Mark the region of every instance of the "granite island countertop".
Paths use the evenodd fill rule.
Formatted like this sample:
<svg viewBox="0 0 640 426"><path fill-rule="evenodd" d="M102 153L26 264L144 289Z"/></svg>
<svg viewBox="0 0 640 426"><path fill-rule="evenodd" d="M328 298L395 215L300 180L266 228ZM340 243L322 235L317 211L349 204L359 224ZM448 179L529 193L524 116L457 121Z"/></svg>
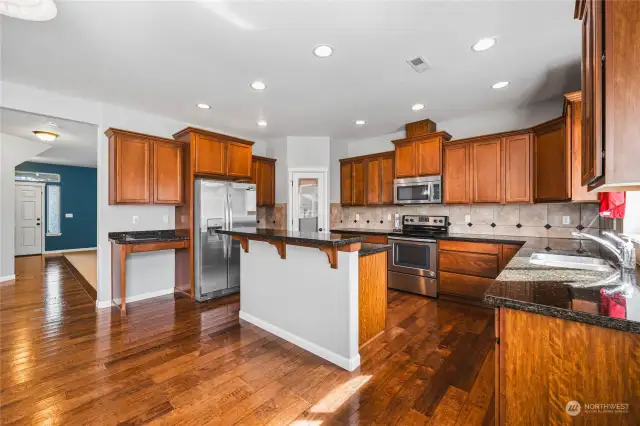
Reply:
<svg viewBox="0 0 640 426"><path fill-rule="evenodd" d="M217 229L216 232L222 234L236 236L257 237L262 239L315 245L320 246L327 246L338 247L350 244L363 242L366 239L363 237L332 232L322 233L303 232L275 229L269 229L249 227L240 227L227 230L225 229Z"/></svg>
<svg viewBox="0 0 640 426"><path fill-rule="evenodd" d="M358 253L360 257L362 257L382 252L391 249L391 245L387 244L362 243L360 249Z"/></svg>
<svg viewBox="0 0 640 426"><path fill-rule="evenodd" d="M117 244L141 244L145 243L168 242L189 240L189 235L177 234L175 229L170 230L133 231L115 232L108 233L108 238L110 242Z"/></svg>

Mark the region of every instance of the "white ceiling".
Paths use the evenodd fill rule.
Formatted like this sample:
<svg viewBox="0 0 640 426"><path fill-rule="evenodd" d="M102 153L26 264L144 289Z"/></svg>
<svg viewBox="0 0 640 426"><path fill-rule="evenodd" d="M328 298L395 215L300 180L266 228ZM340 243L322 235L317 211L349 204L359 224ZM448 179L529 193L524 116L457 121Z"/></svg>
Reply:
<svg viewBox="0 0 640 426"><path fill-rule="evenodd" d="M55 141L46 143L52 147L29 161L76 166L97 167L97 128L93 125L4 108L0 108L0 131L5 134L31 140L38 140L32 132L37 130L54 132L60 135ZM46 124L53 121L58 127L51 127Z"/></svg>
<svg viewBox="0 0 640 426"><path fill-rule="evenodd" d="M59 14L50 22L29 22L6 18L2 20L2 73L6 80L62 93L131 107L186 122L259 138L293 135L319 135L346 138L367 137L395 132L405 123L429 117L437 122L466 116L487 109L516 108L557 97L579 87L579 63L581 51L581 23L573 19L574 0L534 1L274 1L221 3L179 2L57 2ZM422 54L434 69L418 74L405 63L408 58ZM482 37L498 37L495 48L476 54L469 47ZM311 54L315 44L330 43L336 50L332 58L318 59ZM249 88L250 81L260 79L269 86L262 94ZM512 82L508 88L496 92L490 85L503 79ZM413 112L410 105L420 102L428 106L423 111ZM194 105L201 102L211 104L211 110L200 110ZM264 130L255 124L259 118L269 121ZM367 126L355 127L355 119L367 120Z"/></svg>

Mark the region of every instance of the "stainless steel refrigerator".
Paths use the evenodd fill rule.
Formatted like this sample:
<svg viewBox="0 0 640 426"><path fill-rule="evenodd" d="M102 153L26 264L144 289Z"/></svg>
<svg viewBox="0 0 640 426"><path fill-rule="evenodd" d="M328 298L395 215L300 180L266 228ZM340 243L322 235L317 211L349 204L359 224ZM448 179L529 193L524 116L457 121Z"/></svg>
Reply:
<svg viewBox="0 0 640 426"><path fill-rule="evenodd" d="M254 184L238 183L205 179L195 179L194 198L195 239L194 244L195 291L196 300L202 301L238 292L240 288L240 244L229 236L216 233L215 229L230 229L234 227L256 227L256 189Z"/></svg>

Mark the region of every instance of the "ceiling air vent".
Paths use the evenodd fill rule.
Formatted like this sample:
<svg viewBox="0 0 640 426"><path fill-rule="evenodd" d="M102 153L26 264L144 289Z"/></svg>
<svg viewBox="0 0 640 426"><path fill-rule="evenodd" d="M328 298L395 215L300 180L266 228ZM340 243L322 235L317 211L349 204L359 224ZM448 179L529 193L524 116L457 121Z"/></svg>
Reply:
<svg viewBox="0 0 640 426"><path fill-rule="evenodd" d="M416 72L421 73L431 68L430 64L422 57L418 56L407 60L407 62Z"/></svg>

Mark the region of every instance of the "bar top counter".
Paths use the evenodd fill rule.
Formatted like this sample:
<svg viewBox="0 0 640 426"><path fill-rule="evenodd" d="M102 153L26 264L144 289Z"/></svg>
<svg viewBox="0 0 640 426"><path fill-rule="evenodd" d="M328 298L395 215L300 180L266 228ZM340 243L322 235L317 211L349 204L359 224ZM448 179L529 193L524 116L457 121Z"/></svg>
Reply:
<svg viewBox="0 0 640 426"><path fill-rule="evenodd" d="M239 227L228 230L220 229L215 232L222 234L276 241L283 241L286 243L293 243L308 244L316 246L322 246L339 247L351 244L364 242L365 237L355 236L352 234L344 234L332 232L328 233L321 233L303 232L275 229L266 229L250 227Z"/></svg>

